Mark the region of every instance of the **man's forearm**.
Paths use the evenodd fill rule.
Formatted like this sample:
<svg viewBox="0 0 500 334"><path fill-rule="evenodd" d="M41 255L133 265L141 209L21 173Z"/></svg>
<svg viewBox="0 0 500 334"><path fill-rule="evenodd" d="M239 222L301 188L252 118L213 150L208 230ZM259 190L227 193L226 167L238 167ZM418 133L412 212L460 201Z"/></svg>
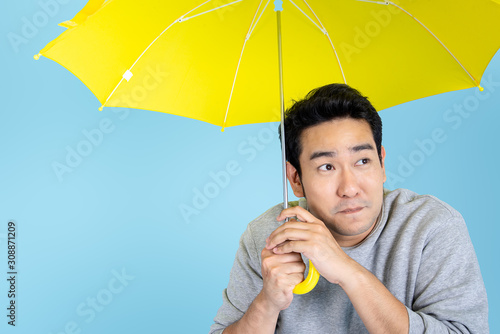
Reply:
<svg viewBox="0 0 500 334"><path fill-rule="evenodd" d="M251 334L260 333L265 334L267 333L272 334L275 332L279 311L273 310L272 308L262 295L262 293L260 293L251 304L247 311L241 319L226 328L223 333L226 334Z"/></svg>
<svg viewBox="0 0 500 334"><path fill-rule="evenodd" d="M356 263L353 271L348 280L340 283L363 322L365 326L371 334L380 333L409 333L409 322L408 313L405 306L391 294L391 293L373 274L360 265Z"/></svg>

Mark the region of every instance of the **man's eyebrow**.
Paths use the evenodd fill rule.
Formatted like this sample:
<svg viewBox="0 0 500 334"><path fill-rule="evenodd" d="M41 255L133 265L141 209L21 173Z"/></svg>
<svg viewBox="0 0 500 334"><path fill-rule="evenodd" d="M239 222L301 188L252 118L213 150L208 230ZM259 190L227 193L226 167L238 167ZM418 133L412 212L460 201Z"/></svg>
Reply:
<svg viewBox="0 0 500 334"><path fill-rule="evenodd" d="M364 150L374 150L374 148L371 144L367 143L359 145L349 148L349 150L353 153L355 153Z"/></svg>
<svg viewBox="0 0 500 334"><path fill-rule="evenodd" d="M311 153L310 160L313 160L322 157L336 157L337 155L337 151L316 151L316 152ZM349 148L350 153L356 153L363 150L374 150L374 148L371 144L367 143L363 144L362 144L354 146Z"/></svg>
<svg viewBox="0 0 500 334"><path fill-rule="evenodd" d="M317 152L313 152L310 157L310 160L313 160L322 157L334 157L338 154L337 153L336 151L315 151Z"/></svg>

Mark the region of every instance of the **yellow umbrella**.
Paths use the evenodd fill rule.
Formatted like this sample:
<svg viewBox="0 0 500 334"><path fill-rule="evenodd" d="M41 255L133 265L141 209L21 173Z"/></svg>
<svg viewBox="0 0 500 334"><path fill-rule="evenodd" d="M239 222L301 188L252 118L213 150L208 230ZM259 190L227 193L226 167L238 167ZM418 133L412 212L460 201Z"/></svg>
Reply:
<svg viewBox="0 0 500 334"><path fill-rule="evenodd" d="M135 108L159 111L196 119L225 127L243 124L280 121L279 114L269 112L279 106L279 75L274 6L270 1L255 0L217 1L187 0L177 1L91 0L74 19L63 23L67 30L41 50L40 54L57 62L72 72L93 92L103 106L128 108L127 97L141 94L133 88L146 82L151 71L159 68L168 77ZM369 97L377 110L438 93L478 86L483 72L500 45L500 5L492 0L411 0L389 1L323 0L285 1L282 17L285 101L304 96L311 88L334 82L348 83Z"/></svg>
<svg viewBox="0 0 500 334"><path fill-rule="evenodd" d="M91 0L74 18L61 24L68 29L42 49L35 59L42 55L57 62L75 74L94 94L104 107L128 107L158 111L196 119L224 127L243 124L280 121L283 117L272 110L284 109L284 103L302 97L312 88L335 82L346 83L356 88L369 97L377 110L439 93L479 86L483 72L500 45L500 5L498 0L407 0L385 1L357 0L289 0L272 2L268 0L185 0L168 2L164 0ZM284 171L284 204L288 204ZM159 72L163 79L154 81Z"/></svg>

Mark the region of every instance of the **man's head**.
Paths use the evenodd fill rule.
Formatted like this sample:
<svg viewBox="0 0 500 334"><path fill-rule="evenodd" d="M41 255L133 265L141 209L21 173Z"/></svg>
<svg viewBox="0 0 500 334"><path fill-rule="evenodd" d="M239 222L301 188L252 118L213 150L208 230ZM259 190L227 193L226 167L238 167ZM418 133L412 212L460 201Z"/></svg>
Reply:
<svg viewBox="0 0 500 334"><path fill-rule="evenodd" d="M287 162L287 175L296 197L306 197L310 211L327 225L341 246L348 246L358 243L368 235L381 211L383 196L383 184L386 180L384 165L385 151L381 144L382 136L382 123L379 115L367 99L354 89L342 84L332 84L313 90L302 100L295 103L287 112L285 120L285 130Z"/></svg>
<svg viewBox="0 0 500 334"><path fill-rule="evenodd" d="M286 153L287 160L295 167L301 176L301 171L299 159L302 150L301 141L301 134L305 129L319 124L325 122L337 119L348 118L364 120L368 123L371 129L379 157L381 160L382 132L382 122L380 117L367 98L361 95L356 89L344 84L331 84L314 89L308 93L304 99L296 102L287 110L284 123L285 127Z"/></svg>

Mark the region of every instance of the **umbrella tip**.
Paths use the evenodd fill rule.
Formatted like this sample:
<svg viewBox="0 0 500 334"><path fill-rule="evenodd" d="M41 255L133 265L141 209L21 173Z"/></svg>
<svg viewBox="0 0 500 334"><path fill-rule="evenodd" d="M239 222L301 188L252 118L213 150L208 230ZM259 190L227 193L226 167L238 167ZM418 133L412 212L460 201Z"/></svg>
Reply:
<svg viewBox="0 0 500 334"><path fill-rule="evenodd" d="M281 0L275 0L274 3L275 7L275 11L283 11L283 1Z"/></svg>
<svg viewBox="0 0 500 334"><path fill-rule="evenodd" d="M102 111L104 106L103 105L97 109L100 111Z"/></svg>
<svg viewBox="0 0 500 334"><path fill-rule="evenodd" d="M40 60L39 59L41 55L40 53L37 54L32 57L36 60Z"/></svg>
<svg viewBox="0 0 500 334"><path fill-rule="evenodd" d="M484 91L484 88L480 85L478 85L479 90L482 92Z"/></svg>
<svg viewBox="0 0 500 334"><path fill-rule="evenodd" d="M225 130L225 128L223 126L221 129L221 132L224 132Z"/></svg>

